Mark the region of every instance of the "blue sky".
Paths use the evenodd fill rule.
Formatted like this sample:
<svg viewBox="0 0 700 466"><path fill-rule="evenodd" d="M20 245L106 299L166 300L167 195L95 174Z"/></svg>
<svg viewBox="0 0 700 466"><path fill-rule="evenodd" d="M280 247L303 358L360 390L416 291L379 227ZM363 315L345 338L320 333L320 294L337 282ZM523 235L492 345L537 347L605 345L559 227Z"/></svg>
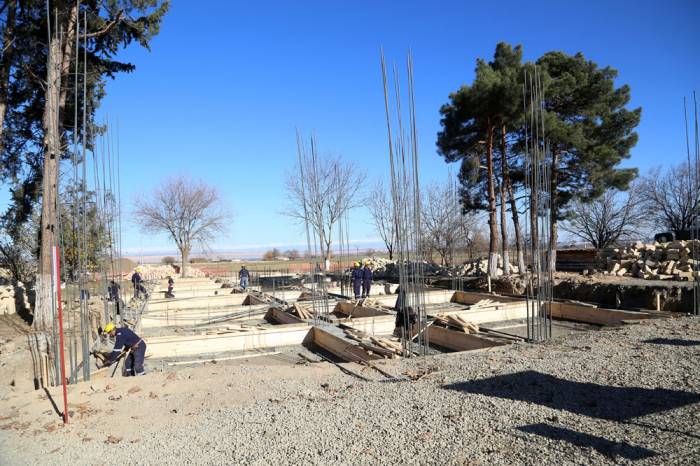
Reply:
<svg viewBox="0 0 700 466"><path fill-rule="evenodd" d="M216 241L215 248L257 247L303 243L302 229L280 213L286 204L283 181L296 156L295 129L316 132L320 149L341 154L368 172L371 180L388 177L388 160L378 48L383 45L387 58L403 64L409 46L413 52L422 178L426 183L447 178L447 166L435 151L436 133L439 129L439 107L446 102L448 94L472 79L477 57L491 58L497 41L524 45L525 60L535 59L547 51L583 52L588 59L619 69L618 83L631 85L634 106L644 107L638 144L626 166L638 166L643 173L652 166L683 162L685 151L682 118L682 97L700 89L700 1L668 1L470 2L306 1L300 2L200 1L173 0L160 34L153 40L150 53L134 45L121 55L136 65L136 71L109 83L101 113L119 121L123 210L131 210L133 198L146 195L166 176L184 174L217 186L236 215L228 234ZM125 216L123 246L133 253L169 248L167 237L142 234ZM351 214L350 236L357 241L377 239L365 210Z"/></svg>

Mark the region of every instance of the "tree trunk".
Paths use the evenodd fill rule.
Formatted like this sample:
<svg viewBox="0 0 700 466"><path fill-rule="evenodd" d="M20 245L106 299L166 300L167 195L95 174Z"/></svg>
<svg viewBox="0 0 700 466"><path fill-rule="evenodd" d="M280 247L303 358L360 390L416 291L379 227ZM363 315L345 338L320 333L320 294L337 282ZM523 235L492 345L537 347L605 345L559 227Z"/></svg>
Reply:
<svg viewBox="0 0 700 466"><path fill-rule="evenodd" d="M9 85L10 73L12 66L14 51L14 30L16 11L16 0L9 0L6 6L8 8L7 17L2 46L2 61L0 64L0 153L3 150L4 122L7 110L7 104Z"/></svg>
<svg viewBox="0 0 700 466"><path fill-rule="evenodd" d="M493 148L493 126L489 117L487 120L488 129L487 142L487 181L488 201L490 237L489 246L489 254L488 273L494 279L497 275L497 238L498 234L497 227L496 200L495 194L494 179Z"/></svg>
<svg viewBox="0 0 700 466"><path fill-rule="evenodd" d="M551 272L556 272L557 241L558 231L557 227L558 207L557 199L558 153L554 148L552 151L551 180L551 189L550 222L550 246L551 254L549 259Z"/></svg>
<svg viewBox="0 0 700 466"><path fill-rule="evenodd" d="M501 239L502 263L504 275L510 275L507 228L506 211L506 192L504 183L502 179L499 187L500 201L500 217Z"/></svg>
<svg viewBox="0 0 700 466"><path fill-rule="evenodd" d="M509 176L507 174L505 179L512 215L516 244L516 249L518 265L518 273L523 274L526 269L522 240L521 227L520 227L518 210L512 186Z"/></svg>
<svg viewBox="0 0 700 466"><path fill-rule="evenodd" d="M52 248L56 243L57 216L56 207L58 184L58 169L60 154L59 114L60 74L61 53L58 39L51 38L49 45L49 52L47 68L46 99L43 117L43 126L44 136L43 140L44 164L42 186L42 194L40 258L39 270L40 278L38 286L40 297L40 304L35 311L34 324L37 331L48 331L52 326L51 303L51 288Z"/></svg>
<svg viewBox="0 0 700 466"><path fill-rule="evenodd" d="M61 59L61 79L66 82L69 82L70 67L75 49L76 31L76 26L78 18L78 6L76 2L73 2L68 16L68 20L66 25L66 29L62 31L65 35L62 41L64 41L64 47ZM63 117L68 93L69 85L64 85L60 91L59 104L59 112Z"/></svg>
<svg viewBox="0 0 700 466"><path fill-rule="evenodd" d="M190 252L190 248L188 247L182 247L180 251L182 260L180 275L184 278L184 277L188 276L186 275L187 265L189 261Z"/></svg>
<svg viewBox="0 0 700 466"><path fill-rule="evenodd" d="M393 260L393 247L387 247L388 251L389 260Z"/></svg>
<svg viewBox="0 0 700 466"><path fill-rule="evenodd" d="M525 273L526 267L524 257L518 210L509 174L509 168L507 158L506 133L505 125L502 129L501 149L503 156L502 160L503 182L505 186L510 205L515 237L518 268L518 273L521 274Z"/></svg>

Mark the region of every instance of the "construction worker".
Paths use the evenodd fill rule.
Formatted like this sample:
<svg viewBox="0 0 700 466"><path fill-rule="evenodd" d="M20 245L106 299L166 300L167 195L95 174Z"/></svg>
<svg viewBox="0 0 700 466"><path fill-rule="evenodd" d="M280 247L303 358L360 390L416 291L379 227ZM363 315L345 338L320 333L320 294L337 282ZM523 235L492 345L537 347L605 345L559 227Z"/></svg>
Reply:
<svg viewBox="0 0 700 466"><path fill-rule="evenodd" d="M417 321L415 312L413 311L412 307L407 306L407 299L405 291L400 286L397 290L397 299L394 308L396 313L394 334L397 336L401 336L403 331L407 331L410 336L411 330Z"/></svg>
<svg viewBox="0 0 700 466"><path fill-rule="evenodd" d="M174 285L174 281L172 277L173 276L168 276L168 289L165 297L168 298L174 298L173 289Z"/></svg>
<svg viewBox="0 0 700 466"><path fill-rule="evenodd" d="M120 286L112 279L108 288L109 301L115 302L116 308L116 313L120 316L121 301L120 296Z"/></svg>
<svg viewBox="0 0 700 466"><path fill-rule="evenodd" d="M362 270L362 298L369 297L371 285L373 277L372 271L369 267L369 263L370 262L366 261Z"/></svg>
<svg viewBox="0 0 700 466"><path fill-rule="evenodd" d="M142 279L138 269L137 267L132 275L131 280L134 290L134 298L140 298L141 284Z"/></svg>
<svg viewBox="0 0 700 466"><path fill-rule="evenodd" d="M146 348L146 343L137 335L127 327L117 328L112 321L105 326L104 332L115 339L114 349L105 362L105 365L110 365L116 362L123 354L126 358L124 366L126 376L142 375L146 374L143 366Z"/></svg>
<svg viewBox="0 0 700 466"><path fill-rule="evenodd" d="M362 270L360 267L360 262L355 262L351 278L352 279L354 296L355 300L361 299L360 298L362 279Z"/></svg>
<svg viewBox="0 0 700 466"><path fill-rule="evenodd" d="M242 265L240 270L239 273L240 287L245 291L247 287L249 282L250 275L245 265Z"/></svg>

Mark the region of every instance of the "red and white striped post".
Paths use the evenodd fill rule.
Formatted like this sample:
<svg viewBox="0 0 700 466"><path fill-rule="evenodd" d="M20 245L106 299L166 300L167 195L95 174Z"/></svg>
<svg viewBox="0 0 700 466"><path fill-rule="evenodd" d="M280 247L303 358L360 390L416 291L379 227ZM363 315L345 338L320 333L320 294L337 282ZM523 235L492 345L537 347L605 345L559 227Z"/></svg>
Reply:
<svg viewBox="0 0 700 466"><path fill-rule="evenodd" d="M54 270L55 284L57 292L59 338L60 350L60 356L61 374L63 393L63 400L64 404L63 419L64 424L68 424L68 413L67 390L64 347L63 318L62 313L61 288L60 265L60 256L58 246L53 246L54 258Z"/></svg>

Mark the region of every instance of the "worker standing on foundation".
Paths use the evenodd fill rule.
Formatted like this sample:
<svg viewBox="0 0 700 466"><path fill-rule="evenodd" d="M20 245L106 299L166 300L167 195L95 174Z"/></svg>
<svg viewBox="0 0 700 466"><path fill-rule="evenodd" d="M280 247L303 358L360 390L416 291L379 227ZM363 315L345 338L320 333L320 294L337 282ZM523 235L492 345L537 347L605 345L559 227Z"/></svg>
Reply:
<svg viewBox="0 0 700 466"><path fill-rule="evenodd" d="M245 291L246 290L249 283L250 274L245 265L242 265L240 270L239 273L240 287Z"/></svg>
<svg viewBox="0 0 700 466"><path fill-rule="evenodd" d="M120 291L120 286L113 279L108 287L108 291L109 301L114 302L116 309L116 315L120 315L121 306Z"/></svg>
<svg viewBox="0 0 700 466"><path fill-rule="evenodd" d="M365 260L364 267L362 270L362 298L369 297L370 293L371 285L373 279L373 275L371 270L369 267L369 262Z"/></svg>
<svg viewBox="0 0 700 466"><path fill-rule="evenodd" d="M126 359L124 364L126 376L137 376L146 374L143 366L146 348L146 343L137 335L131 330L125 327L117 328L112 321L105 326L104 333L115 338L114 349L106 361L106 366L118 361L123 355Z"/></svg>
<svg viewBox="0 0 700 466"><path fill-rule="evenodd" d="M142 279L138 269L137 267L132 275L131 280L134 290L134 298L140 298L141 284Z"/></svg>
<svg viewBox="0 0 700 466"><path fill-rule="evenodd" d="M354 297L356 300L360 299L361 288L362 280L362 270L360 266L360 262L355 262L354 267L352 271L352 277L351 275L353 285Z"/></svg>
<svg viewBox="0 0 700 466"><path fill-rule="evenodd" d="M166 298L173 298L175 297L173 293L174 281L172 277L173 276L168 276L168 290L167 288Z"/></svg>

